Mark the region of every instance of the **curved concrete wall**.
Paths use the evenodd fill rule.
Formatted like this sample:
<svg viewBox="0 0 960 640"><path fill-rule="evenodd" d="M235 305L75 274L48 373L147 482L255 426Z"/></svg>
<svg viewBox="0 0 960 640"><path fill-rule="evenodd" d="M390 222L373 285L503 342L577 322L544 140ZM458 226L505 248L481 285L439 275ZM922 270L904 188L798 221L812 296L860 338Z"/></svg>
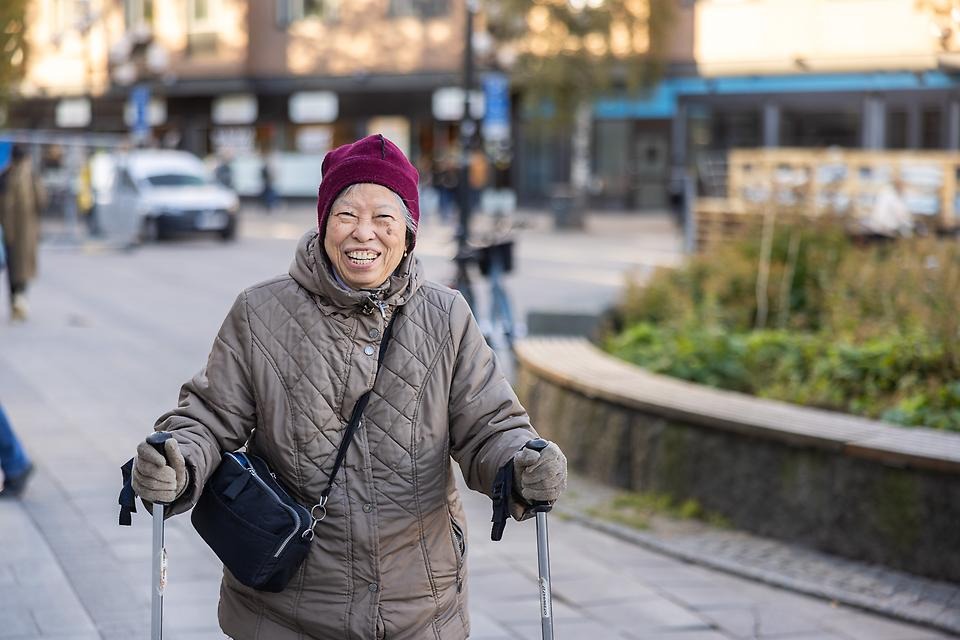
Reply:
<svg viewBox="0 0 960 640"><path fill-rule="evenodd" d="M906 429L854 417L795 406L707 388L653 374L607 356L581 340L534 339L518 345L518 391L539 432L561 444L573 469L590 477L631 490L665 493L679 499L695 498L708 511L724 515L735 527L939 579L960 581L960 435L921 429Z"/></svg>

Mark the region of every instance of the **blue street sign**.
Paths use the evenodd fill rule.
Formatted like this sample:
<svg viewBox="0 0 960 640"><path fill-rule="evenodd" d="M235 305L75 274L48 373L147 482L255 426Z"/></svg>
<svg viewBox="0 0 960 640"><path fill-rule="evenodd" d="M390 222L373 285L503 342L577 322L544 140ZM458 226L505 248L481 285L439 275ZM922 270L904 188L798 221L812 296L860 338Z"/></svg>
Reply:
<svg viewBox="0 0 960 640"><path fill-rule="evenodd" d="M137 137L145 137L149 132L149 126L148 111L150 99L150 88L145 85L138 85L132 89L130 98L133 108L133 121L131 127L132 133Z"/></svg>
<svg viewBox="0 0 960 640"><path fill-rule="evenodd" d="M484 138L490 141L496 140L501 141L508 140L510 136L510 108L509 81L506 75L501 73L488 73L483 79L485 110L483 121L483 128Z"/></svg>

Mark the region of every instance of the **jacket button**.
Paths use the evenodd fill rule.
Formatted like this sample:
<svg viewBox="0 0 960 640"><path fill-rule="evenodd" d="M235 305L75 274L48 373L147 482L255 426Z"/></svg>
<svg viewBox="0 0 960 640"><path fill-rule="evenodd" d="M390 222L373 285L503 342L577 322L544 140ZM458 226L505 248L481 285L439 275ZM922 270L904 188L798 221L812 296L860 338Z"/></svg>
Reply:
<svg viewBox="0 0 960 640"><path fill-rule="evenodd" d="M368 590L372 593L373 593L377 592L379 588L377 584L369 584L368 586Z"/></svg>
<svg viewBox="0 0 960 640"><path fill-rule="evenodd" d="M373 346L368 345L363 350L366 355L371 356L375 353L375 350Z"/></svg>
<svg viewBox="0 0 960 640"><path fill-rule="evenodd" d="M375 506L371 503L366 503L362 506L362 510L367 513L369 513L373 511Z"/></svg>
<svg viewBox="0 0 960 640"><path fill-rule="evenodd" d="M371 338L376 339L380 336L380 331L376 328L374 328L370 330L370 334L369 334Z"/></svg>

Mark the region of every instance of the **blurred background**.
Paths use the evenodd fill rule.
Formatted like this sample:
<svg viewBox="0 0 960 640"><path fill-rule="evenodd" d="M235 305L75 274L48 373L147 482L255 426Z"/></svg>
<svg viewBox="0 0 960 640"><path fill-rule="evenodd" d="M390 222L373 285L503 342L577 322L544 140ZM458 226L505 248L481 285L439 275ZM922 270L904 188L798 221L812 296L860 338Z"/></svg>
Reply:
<svg viewBox="0 0 960 640"><path fill-rule="evenodd" d="M393 140L420 170L421 225L416 249L429 277L462 291L539 430L567 451L573 474L554 529L558 637L702 640L785 638L922 640L960 635L960 189L960 0L0 0L0 217L10 255L36 254L36 270L11 262L0 295L0 399L10 422L0 419L0 451L22 443L21 474L6 467L0 510L0 638L146 638L149 608L149 518L135 518L133 531L115 526L119 467L203 362L223 316L239 289L286 270L299 235L316 224L316 194L325 152L373 132ZM503 544L486 541L490 501L470 496L473 637L489 640L538 638L535 551L530 527L515 525ZM218 563L184 518L170 521L170 638L215 639Z"/></svg>

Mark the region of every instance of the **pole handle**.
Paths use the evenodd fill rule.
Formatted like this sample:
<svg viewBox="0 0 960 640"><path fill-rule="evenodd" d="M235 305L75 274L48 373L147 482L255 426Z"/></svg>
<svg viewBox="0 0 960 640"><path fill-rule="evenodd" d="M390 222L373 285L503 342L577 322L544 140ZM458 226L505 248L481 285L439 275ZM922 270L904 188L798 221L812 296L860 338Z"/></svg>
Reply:
<svg viewBox="0 0 960 640"><path fill-rule="evenodd" d="M165 456L165 448L164 443L169 439L173 437L173 434L163 431L151 433L146 439L147 443L151 445L156 451Z"/></svg>
<svg viewBox="0 0 960 640"><path fill-rule="evenodd" d="M174 436L172 433L166 432L155 432L146 437L146 442L149 444L166 459L165 452L165 442ZM158 503L157 504L162 506L164 503Z"/></svg>
<svg viewBox="0 0 960 640"><path fill-rule="evenodd" d="M537 438L529 441L523 447L541 453L549 444L549 442L541 438ZM531 505L533 513L547 513L552 509L552 505L548 502L540 501L533 501Z"/></svg>

